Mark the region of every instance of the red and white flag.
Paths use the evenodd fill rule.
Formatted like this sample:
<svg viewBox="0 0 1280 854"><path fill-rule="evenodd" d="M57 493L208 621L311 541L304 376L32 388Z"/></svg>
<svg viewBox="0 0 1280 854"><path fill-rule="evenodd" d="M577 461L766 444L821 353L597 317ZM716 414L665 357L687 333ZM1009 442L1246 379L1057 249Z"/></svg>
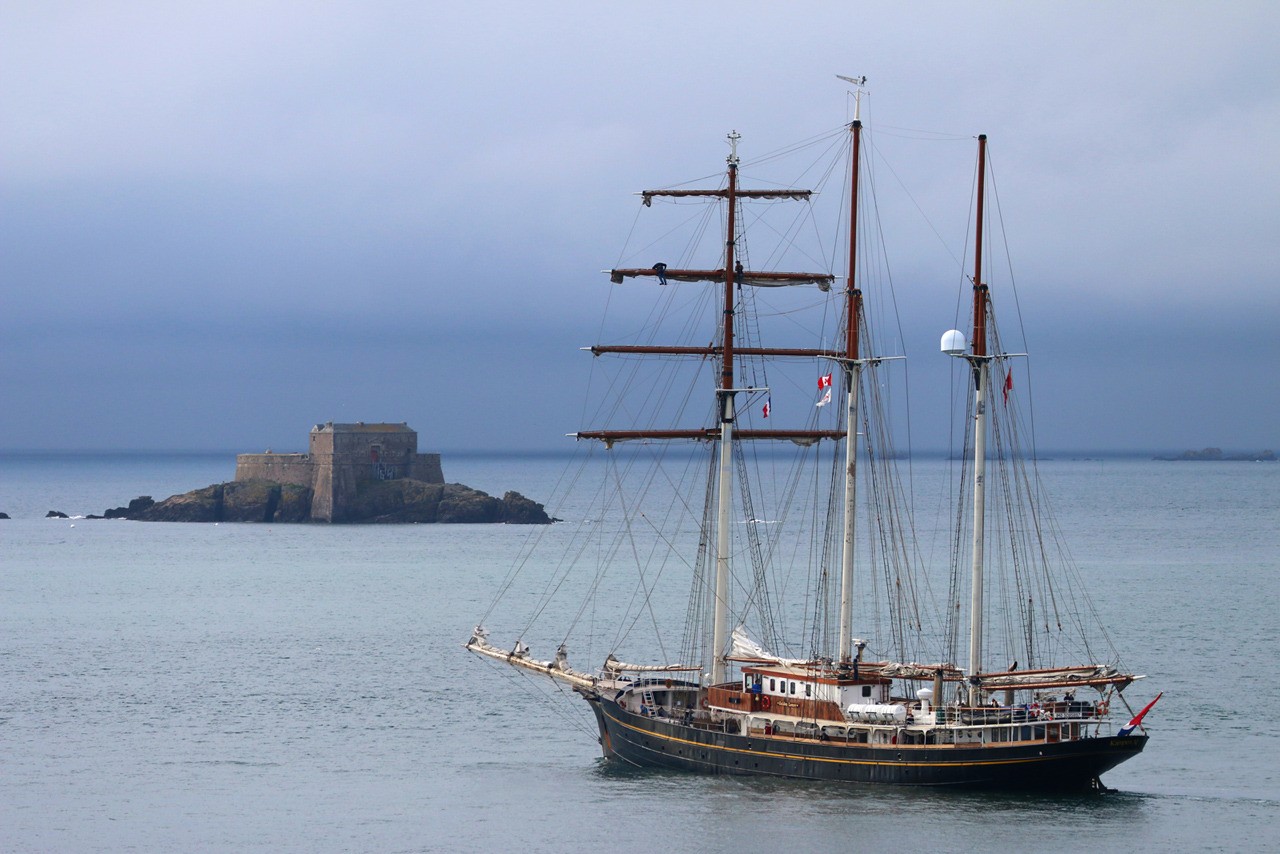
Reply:
<svg viewBox="0 0 1280 854"><path fill-rule="evenodd" d="M818 389L821 390L830 388L832 384L832 374L829 373L818 378Z"/></svg>
<svg viewBox="0 0 1280 854"><path fill-rule="evenodd" d="M767 399L763 406L763 418L768 419L770 412L770 401Z"/></svg>
<svg viewBox="0 0 1280 854"><path fill-rule="evenodd" d="M831 401L831 391L828 386L826 391L822 398L814 405L817 407L821 407L827 404Z"/></svg>
<svg viewBox="0 0 1280 854"><path fill-rule="evenodd" d="M1155 698L1130 720L1128 724L1121 728L1118 733L1118 737L1122 737L1130 735L1134 729L1140 725L1143 719L1162 696L1163 692L1159 692Z"/></svg>
<svg viewBox="0 0 1280 854"><path fill-rule="evenodd" d="M1005 380L1003 393L1004 397L1004 402L1007 404L1009 394L1013 386L1012 372L1006 374L1006 380Z"/></svg>

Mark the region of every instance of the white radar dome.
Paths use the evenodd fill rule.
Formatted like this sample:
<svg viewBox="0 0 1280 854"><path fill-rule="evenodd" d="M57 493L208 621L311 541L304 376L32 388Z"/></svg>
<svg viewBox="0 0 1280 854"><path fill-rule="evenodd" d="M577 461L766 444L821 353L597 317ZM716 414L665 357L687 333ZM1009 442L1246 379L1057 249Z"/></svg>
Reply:
<svg viewBox="0 0 1280 854"><path fill-rule="evenodd" d="M964 334L958 330L949 330L941 337L941 351L945 354L953 356L958 356L963 354L967 348L967 343Z"/></svg>

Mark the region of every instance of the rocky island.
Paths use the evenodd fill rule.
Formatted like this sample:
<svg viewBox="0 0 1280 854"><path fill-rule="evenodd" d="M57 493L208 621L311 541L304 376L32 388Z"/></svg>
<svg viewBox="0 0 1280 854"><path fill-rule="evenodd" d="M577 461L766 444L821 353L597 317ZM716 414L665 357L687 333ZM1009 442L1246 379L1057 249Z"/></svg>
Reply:
<svg viewBox="0 0 1280 854"><path fill-rule="evenodd" d="M445 483L439 454L417 453L417 433L405 424L327 422L311 429L308 453L238 454L235 479L157 501L146 495L105 512L104 517L148 521L219 522L441 523L487 523L548 524L552 521L542 505L511 491L499 499L463 484Z"/></svg>
<svg viewBox="0 0 1280 854"><path fill-rule="evenodd" d="M1252 461L1273 462L1277 461L1277 455L1272 450L1265 450L1258 452L1236 453L1226 454L1219 448L1212 447L1199 450L1188 450L1178 455L1165 455L1157 456L1153 459L1164 461Z"/></svg>

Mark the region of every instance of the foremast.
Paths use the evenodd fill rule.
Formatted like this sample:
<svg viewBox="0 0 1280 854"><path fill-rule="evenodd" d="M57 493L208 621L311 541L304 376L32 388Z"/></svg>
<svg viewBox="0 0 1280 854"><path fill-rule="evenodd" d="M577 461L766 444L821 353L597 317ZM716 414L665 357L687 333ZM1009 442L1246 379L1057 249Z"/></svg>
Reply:
<svg viewBox="0 0 1280 854"><path fill-rule="evenodd" d="M706 672L712 685L725 681L727 653L732 629L729 610L730 558L730 516L732 505L732 442L736 439L763 439L788 440L804 444L845 437L839 430L735 430L737 393L748 389L735 388L734 376L735 342L735 289L746 285L770 287L815 284L828 291L835 277L827 273L795 273L747 271L737 256L737 210L739 199L810 199L810 190L745 190L738 187L738 142L741 136L735 131L728 135L731 150L727 160L727 186L719 190L654 190L641 193L645 206L658 196L724 198L727 208L724 265L721 270L673 269L661 263L651 268L626 268L609 270L612 282L619 283L630 277L654 277L664 284L668 281L715 281L723 284L723 314L720 347L598 346L590 348L594 354L617 352L699 356L720 355L720 380L716 390L717 428L699 430L610 430L577 432L577 438L602 440L608 447L617 441L654 439L718 440L715 578L710 588L712 625ZM749 348L743 355L814 358L821 357L847 357L848 352L797 348Z"/></svg>
<svg viewBox="0 0 1280 854"><path fill-rule="evenodd" d="M725 249L721 383L717 396L720 435L717 498L717 527L716 568L713 595L713 625L710 652L710 681L713 686L725 680L726 668L724 654L729 641L729 519L732 494L732 440L735 396L733 363L734 305L734 280L736 237L736 203L738 159L737 146L740 136L735 130L728 137L732 149L728 159L728 189L727 232Z"/></svg>

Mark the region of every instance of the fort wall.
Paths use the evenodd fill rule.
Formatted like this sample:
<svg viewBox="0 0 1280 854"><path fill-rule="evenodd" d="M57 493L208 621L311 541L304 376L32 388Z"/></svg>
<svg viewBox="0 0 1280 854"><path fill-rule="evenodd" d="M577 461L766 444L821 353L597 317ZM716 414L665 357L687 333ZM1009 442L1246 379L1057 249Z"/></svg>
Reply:
<svg viewBox="0 0 1280 854"><path fill-rule="evenodd" d="M437 453L424 454L419 453L414 456L411 472L409 478L428 483L445 483L442 469L441 456Z"/></svg>
<svg viewBox="0 0 1280 854"><path fill-rule="evenodd" d="M237 456L235 480L239 481L256 480L260 479L309 487L313 487L314 473L310 455L294 453L282 454L267 452L260 454L241 454Z"/></svg>

